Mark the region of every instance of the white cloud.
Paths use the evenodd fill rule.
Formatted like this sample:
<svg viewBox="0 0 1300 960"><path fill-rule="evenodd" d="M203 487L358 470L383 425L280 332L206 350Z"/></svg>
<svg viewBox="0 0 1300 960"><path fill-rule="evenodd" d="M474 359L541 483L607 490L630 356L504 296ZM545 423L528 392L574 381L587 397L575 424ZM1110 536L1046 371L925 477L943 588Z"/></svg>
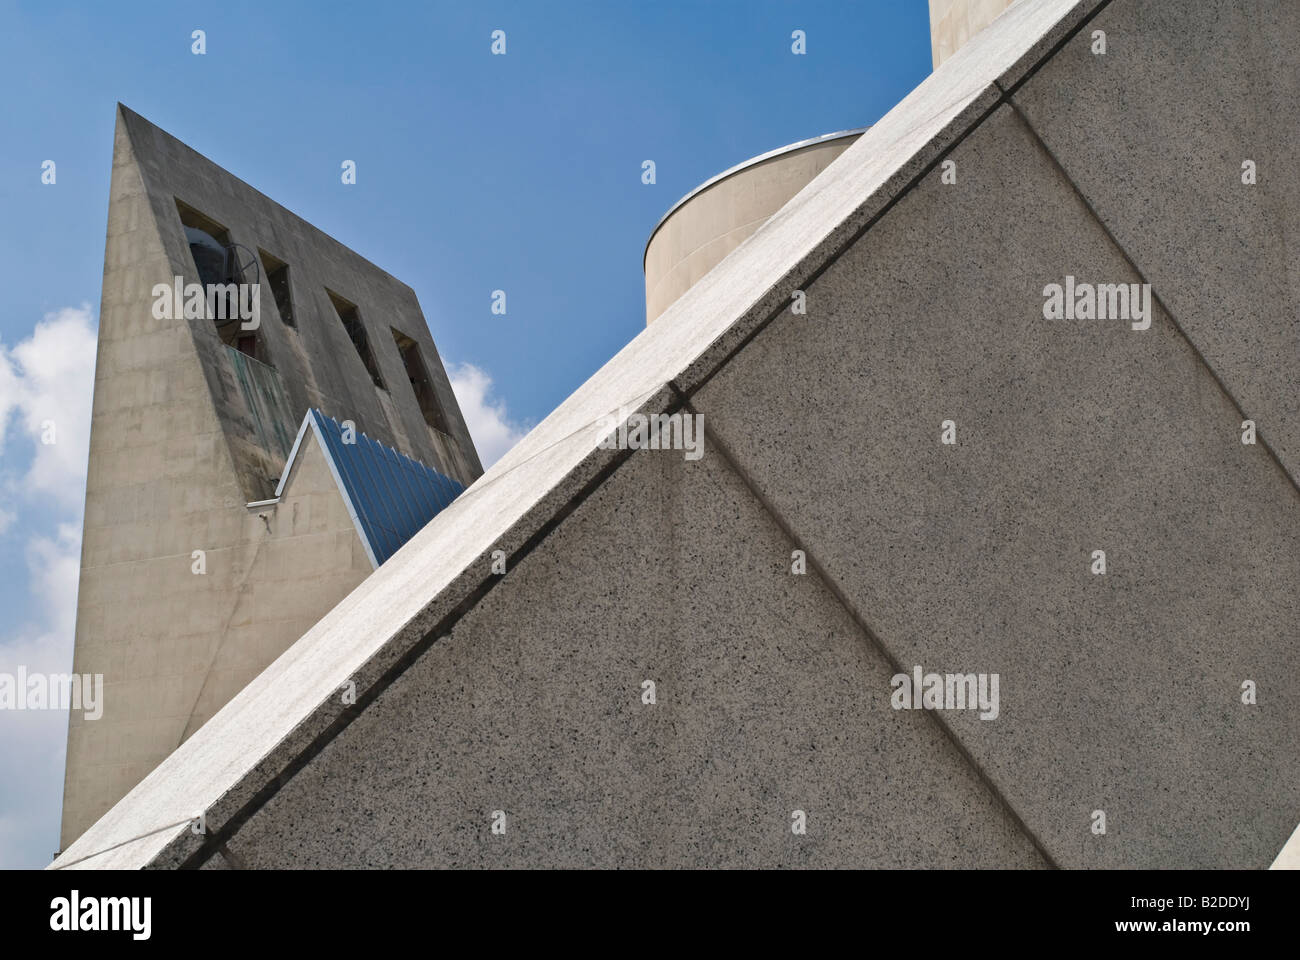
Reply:
<svg viewBox="0 0 1300 960"><path fill-rule="evenodd" d="M81 523L59 523L54 537L36 536L29 541L27 549L27 561L30 574L30 592L39 602L47 635L66 645L58 654L65 668L71 665L72 638L74 633L80 562Z"/></svg>
<svg viewBox="0 0 1300 960"><path fill-rule="evenodd" d="M36 868L46 866L58 847L68 715L66 710L6 711L0 714L0 868ZM62 523L53 537L34 535L26 547L30 594L29 623L14 626L0 644L0 672L15 674L21 665L28 673L59 674L71 671L79 570L80 524Z"/></svg>
<svg viewBox="0 0 1300 960"><path fill-rule="evenodd" d="M80 535L94 375L96 332L88 306L47 314L29 336L11 349L0 343L0 455L16 456L19 437L26 438L31 460L21 481L5 483L5 494L54 508L53 530L23 522L30 516L50 516L46 510L35 513L0 506L0 534L26 538L27 598L17 611L11 609L7 627L0 639L0 672L15 673L20 665L30 673L65 673L71 670L79 571ZM58 846L67 726L66 710L0 712L0 867L39 867L47 864Z"/></svg>
<svg viewBox="0 0 1300 960"><path fill-rule="evenodd" d="M0 455L13 456L24 438L32 457L21 482L5 484L7 496L38 499L61 514L53 528L36 528L24 522L27 512L0 504L0 534L25 537L29 595L21 617L13 617L0 640L0 672L15 672L20 664L30 672L62 673L71 671L79 570L80 534L94 376L96 332L89 308L68 308L45 316L29 336L11 349L0 343ZM58 844L67 728L67 711L6 711L0 715L0 867L39 867L47 864ZM484 466L490 466L523 437L527 427L510 419L504 399L494 396L491 375L466 362L448 369L452 385ZM55 443L42 443L53 423Z"/></svg>
<svg viewBox="0 0 1300 960"><path fill-rule="evenodd" d="M488 373L470 363L453 364L448 369L449 378L464 418L484 468L488 468L499 459L525 435L527 428L509 418L504 400L492 396L493 380Z"/></svg>
<svg viewBox="0 0 1300 960"><path fill-rule="evenodd" d="M0 343L0 455L9 444L8 429L15 413L18 425L34 445L34 456L23 484L29 492L53 500L56 505L80 510L84 494L96 347L96 329L88 305L47 314L29 337L10 349Z"/></svg>

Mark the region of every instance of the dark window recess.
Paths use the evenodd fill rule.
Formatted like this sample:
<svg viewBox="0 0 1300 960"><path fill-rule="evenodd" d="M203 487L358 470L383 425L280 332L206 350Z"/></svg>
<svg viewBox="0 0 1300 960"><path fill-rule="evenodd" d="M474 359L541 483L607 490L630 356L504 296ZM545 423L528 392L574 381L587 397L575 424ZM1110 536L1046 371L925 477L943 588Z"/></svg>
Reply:
<svg viewBox="0 0 1300 960"><path fill-rule="evenodd" d="M397 347L424 418L429 426L444 434L450 434L445 416L430 380L417 343L413 339L394 329L392 331Z"/></svg>
<svg viewBox="0 0 1300 960"><path fill-rule="evenodd" d="M289 265L259 248L259 254L262 261L266 277L283 324L295 326L289 277Z"/></svg>
<svg viewBox="0 0 1300 960"><path fill-rule="evenodd" d="M374 384L381 389L386 389L380 375L376 361L368 341L366 330L361 320L357 306L332 292L327 290L331 301L346 331Z"/></svg>
<svg viewBox="0 0 1300 960"><path fill-rule="evenodd" d="M215 285L229 288L207 297L207 310L217 332L224 343L262 362L267 362L257 330L242 330L240 285L260 283L260 268L247 250L234 243L225 227L181 201L176 199L177 210L201 285L207 290Z"/></svg>
<svg viewBox="0 0 1300 960"><path fill-rule="evenodd" d="M185 235L202 285L223 284L231 282L230 257L229 251L232 244L228 231L224 227L178 200L176 204Z"/></svg>

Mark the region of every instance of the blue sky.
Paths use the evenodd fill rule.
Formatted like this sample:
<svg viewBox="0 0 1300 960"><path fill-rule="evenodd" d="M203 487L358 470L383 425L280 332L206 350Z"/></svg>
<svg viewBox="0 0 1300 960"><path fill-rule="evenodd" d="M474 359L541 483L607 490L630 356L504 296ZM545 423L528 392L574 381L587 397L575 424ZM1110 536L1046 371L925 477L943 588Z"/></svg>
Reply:
<svg viewBox="0 0 1300 960"><path fill-rule="evenodd" d="M0 130L0 539L0 672L70 669L90 390L103 259L115 102L123 103L413 287L461 397L485 460L549 412L644 327L643 245L659 216L697 183L750 156L811 136L873 123L931 72L927 0L778 0L449 2L116 3L0 2L0 74L7 92ZM57 848L66 716L0 713L0 866L44 866ZM61 425L56 444L40 444L40 425L49 418ZM489 312L494 289L508 292L506 317ZM506 31L507 55L490 55L490 33ZM357 185L340 184L340 163L357 163ZM790 53L794 29L807 32L807 55ZM206 30L206 55L190 53L194 29ZM41 164L56 162L57 183L41 184ZM641 163L655 161L657 183L641 183Z"/></svg>

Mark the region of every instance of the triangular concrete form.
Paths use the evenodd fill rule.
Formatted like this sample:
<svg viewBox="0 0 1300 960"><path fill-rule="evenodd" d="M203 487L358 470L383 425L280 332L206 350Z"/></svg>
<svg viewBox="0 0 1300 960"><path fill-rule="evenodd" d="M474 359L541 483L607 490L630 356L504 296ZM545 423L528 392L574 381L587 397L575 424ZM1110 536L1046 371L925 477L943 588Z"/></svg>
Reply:
<svg viewBox="0 0 1300 960"><path fill-rule="evenodd" d="M1300 4L1225 0L1023 0L972 40L222 710L59 859L54 866L887 866L1268 867L1300 818L1300 533L1296 220L1300 81L1290 56ZM923 670L1000 676L999 716L985 721L973 710L892 710L891 676ZM1153 285L1152 322L1043 319L1044 287L1065 280ZM702 412L709 437L703 457L601 448L609 413ZM806 316L788 310L795 290L807 292ZM940 443L942 421L955 421L957 444ZM793 551L805 551L808 573L791 573ZM1242 183L1243 161L1257 163L1258 183ZM1244 420L1256 421L1258 442L1241 442Z"/></svg>

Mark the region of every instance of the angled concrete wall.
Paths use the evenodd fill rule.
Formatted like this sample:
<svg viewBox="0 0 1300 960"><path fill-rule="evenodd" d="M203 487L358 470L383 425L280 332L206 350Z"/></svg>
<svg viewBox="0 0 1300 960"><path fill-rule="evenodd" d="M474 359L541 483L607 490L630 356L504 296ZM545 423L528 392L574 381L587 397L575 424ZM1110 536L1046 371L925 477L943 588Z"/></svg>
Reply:
<svg viewBox="0 0 1300 960"><path fill-rule="evenodd" d="M519 446L249 685L58 860L54 867L217 866L228 849L237 865L935 865L1267 868L1300 820L1300 498L1275 389L1291 358L1234 368L1234 349L1287 331L1284 318L1218 341L1194 321L1201 279L1155 253L1216 234L1232 245L1230 188L1246 190L1232 137L1257 134L1269 169L1295 162L1300 127L1273 123L1300 78L1283 64L1300 15L1288 0L1253 3L1245 16L1218 2L1184 6L1176 19L1144 0L1022 0L970 42L532 432ZM1211 98L1202 118L1229 146L1161 179L1076 177L1178 136L1155 123L1092 143L1064 118L1095 93L1100 117L1141 96L1146 87L1189 110ZM999 676L997 718L966 709L895 710L891 674L912 671ZM1148 318L1046 319L1045 289L1066 281L1153 284ZM675 451L611 450L600 441L630 413L700 413L710 441L698 462ZM1247 35L1267 98L1199 86L1248 54ZM1279 177L1234 228L1258 236L1248 217L1293 210L1295 183ZM1297 287L1259 277L1273 318L1297 315ZM1124 218L1144 209L1166 230L1156 243ZM1253 285L1213 293L1238 310ZM790 832L792 811L808 813L808 833ZM790 313L792 291L806 291L807 314ZM644 679L657 680L653 707L638 697ZM1095 29L1107 31L1108 53L1092 54ZM206 813L207 835L187 829L196 810ZM792 550L805 552L808 573L791 572ZM1242 443L1245 419L1257 421L1256 443ZM506 814L506 833L491 833L494 810Z"/></svg>
<svg viewBox="0 0 1300 960"><path fill-rule="evenodd" d="M1167 315L1157 307L1149 330L1135 331L1124 320L1045 321L1042 287L1073 272L1100 282L1135 283L1139 278L1010 105L1001 106L951 152L959 182L945 186L933 170L808 290L808 317L782 315L692 399L756 484L900 661L943 671L1000 673L1003 707L996 723L952 715L961 740L1060 864L1071 866L1266 866L1293 826L1300 790L1276 782L1277 768L1292 766L1300 709L1281 677L1300 676L1294 629L1300 614L1300 496L1265 448L1240 444L1240 413ZM1238 699L1248 678L1271 689L1267 705L1251 709ZM1093 810L1107 812L1108 834L1084 843ZM956 445L941 444L941 423L955 423ZM1093 550L1105 550L1107 572L1093 574Z"/></svg>
<svg viewBox="0 0 1300 960"><path fill-rule="evenodd" d="M815 575L790 574L792 545L716 450L691 463L675 452L643 452L627 461L508 577L391 687L301 775L249 821L228 849L248 867L517 867L1038 866L1039 854L929 715L890 710L889 664ZM809 817L806 836L791 832L796 809ZM505 834L491 832L494 809L505 813ZM645 680L654 682L655 704L643 702Z"/></svg>
<svg viewBox="0 0 1300 960"><path fill-rule="evenodd" d="M1298 826L1269 869L1300 870L1300 828Z"/></svg>
<svg viewBox="0 0 1300 960"><path fill-rule="evenodd" d="M205 624L226 610L240 578L232 547L245 528L244 498L187 323L153 318L151 287L172 269L162 245L127 129L119 116L116 133L92 417L73 668L75 672L104 675L104 716L89 722L74 710L70 715L61 840L65 847L179 744L208 659L211 634ZM191 552L198 549L211 551L208 575L191 575ZM159 522L170 512L173 522Z"/></svg>
<svg viewBox="0 0 1300 960"><path fill-rule="evenodd" d="M1197 0L1195 15L1159 0L1123 0L1099 12L1089 30L1106 33L1107 54L1093 54L1093 42L1071 44L1015 95L1014 103L1095 214L1158 293L1165 307L1236 401L1256 421L1292 477L1300 477L1300 326L1293 306L1300 297L1300 186L1295 175L1300 109L1300 78L1293 47L1280 39L1300 37L1300 3Z"/></svg>

